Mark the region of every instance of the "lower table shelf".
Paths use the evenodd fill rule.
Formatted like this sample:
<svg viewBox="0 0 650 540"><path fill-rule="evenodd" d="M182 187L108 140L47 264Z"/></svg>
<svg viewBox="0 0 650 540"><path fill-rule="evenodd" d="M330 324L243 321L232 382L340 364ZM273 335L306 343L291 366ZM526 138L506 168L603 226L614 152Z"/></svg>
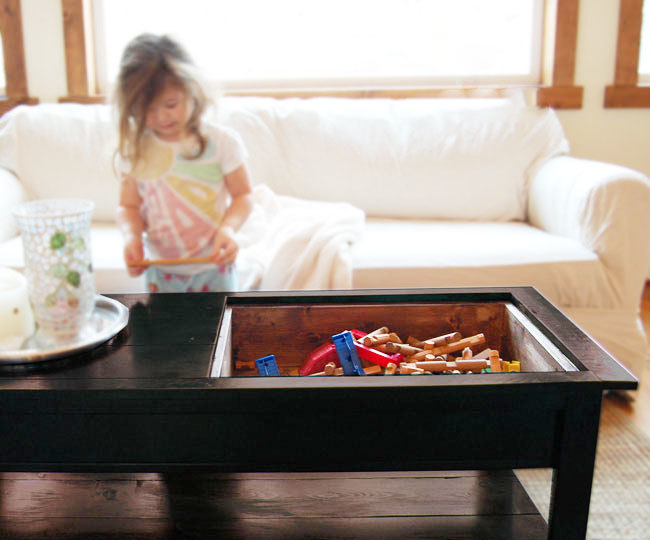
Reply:
<svg viewBox="0 0 650 540"><path fill-rule="evenodd" d="M512 471L435 471L437 472L202 474L194 473L152 474L0 473L0 538L102 538L159 539L163 538L298 539L312 538L383 539L427 538L438 539L539 539L546 538L547 525Z"/></svg>

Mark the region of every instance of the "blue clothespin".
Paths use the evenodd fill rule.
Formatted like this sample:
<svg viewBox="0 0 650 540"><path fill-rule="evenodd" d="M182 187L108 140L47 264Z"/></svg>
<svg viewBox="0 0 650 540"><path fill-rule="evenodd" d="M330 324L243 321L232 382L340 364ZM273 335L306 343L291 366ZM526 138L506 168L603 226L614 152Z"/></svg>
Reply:
<svg viewBox="0 0 650 540"><path fill-rule="evenodd" d="M280 376L280 374L275 357L273 354L260 358L255 361L259 376Z"/></svg>
<svg viewBox="0 0 650 540"><path fill-rule="evenodd" d="M366 375L355 347L354 340L350 331L345 331L343 332L332 336L340 362L342 368L345 375Z"/></svg>

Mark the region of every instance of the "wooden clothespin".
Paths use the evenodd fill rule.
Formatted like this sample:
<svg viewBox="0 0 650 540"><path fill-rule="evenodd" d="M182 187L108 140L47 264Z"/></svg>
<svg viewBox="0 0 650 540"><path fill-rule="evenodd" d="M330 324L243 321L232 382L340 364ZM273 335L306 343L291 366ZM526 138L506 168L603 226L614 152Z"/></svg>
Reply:
<svg viewBox="0 0 650 540"><path fill-rule="evenodd" d="M133 267L142 266L156 266L171 265L194 264L199 264L214 263L214 257L195 257L197 258L175 259L145 259L137 261L128 262L127 266Z"/></svg>

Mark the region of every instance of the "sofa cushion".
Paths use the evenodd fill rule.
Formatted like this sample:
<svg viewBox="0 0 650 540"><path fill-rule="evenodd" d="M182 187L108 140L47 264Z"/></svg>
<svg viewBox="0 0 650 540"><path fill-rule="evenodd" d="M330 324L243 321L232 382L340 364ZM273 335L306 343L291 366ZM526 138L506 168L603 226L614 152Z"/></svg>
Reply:
<svg viewBox="0 0 650 540"><path fill-rule="evenodd" d="M375 217L394 217L481 220L524 220L526 213L527 182L535 169L551 157L568 151L568 144L554 111L526 107L512 100L371 99L365 100L329 98L275 100L270 98L224 98L220 106L220 118L240 133L250 153L250 169L255 182L268 184L276 193L307 199L349 202Z"/></svg>
<svg viewBox="0 0 650 540"><path fill-rule="evenodd" d="M113 154L116 148L116 137L110 116L110 107L105 105L53 104L42 104L34 106L18 106L0 118L0 166L12 171L21 180L28 199L66 197L75 197L93 200L95 204L93 218L97 220L110 221L115 219L119 189L119 181L113 170Z"/></svg>
<svg viewBox="0 0 650 540"><path fill-rule="evenodd" d="M389 288L479 286L533 286L558 306L568 306L596 308L616 307L616 299L603 268L596 255L575 240L547 233L523 223L513 222L506 223L488 222L368 219L362 240L351 248L354 288Z"/></svg>
<svg viewBox="0 0 650 540"><path fill-rule="evenodd" d="M510 100L413 99L409 100L317 98L311 100L231 97L222 99L219 119L239 131L250 153L249 165L254 183L267 183L276 193L307 199L348 202L364 210L368 216L482 220L525 220L528 178L549 157L569 151L561 126L553 111L525 107ZM94 220L114 220L120 183L112 167L116 136L109 105L45 104L17 107L0 119L0 165L14 172L22 181L28 198L71 196L92 199L95 203Z"/></svg>

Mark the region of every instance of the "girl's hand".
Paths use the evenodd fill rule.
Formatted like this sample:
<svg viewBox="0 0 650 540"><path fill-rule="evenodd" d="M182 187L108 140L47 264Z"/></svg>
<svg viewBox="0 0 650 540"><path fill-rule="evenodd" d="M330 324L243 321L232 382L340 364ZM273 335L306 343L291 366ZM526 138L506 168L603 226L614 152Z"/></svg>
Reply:
<svg viewBox="0 0 650 540"><path fill-rule="evenodd" d="M247 218L253 207L253 202L251 188L247 170L243 164L236 169L224 176L226 186L231 197L231 202L225 214L221 225L217 231L212 254L215 263L219 265L229 264L234 262L238 253L239 248L234 231L239 228Z"/></svg>
<svg viewBox="0 0 650 540"><path fill-rule="evenodd" d="M229 226L221 226L217 231L215 239L213 251L211 255L214 259L214 262L219 265L229 264L235 261L239 248L238 244L235 238L235 232L233 228Z"/></svg>
<svg viewBox="0 0 650 540"><path fill-rule="evenodd" d="M146 270L146 266L129 266L129 262L140 261L144 259L144 252L142 238L131 234L125 241L124 254L124 259L127 264L127 271L130 277L136 277L142 274Z"/></svg>

